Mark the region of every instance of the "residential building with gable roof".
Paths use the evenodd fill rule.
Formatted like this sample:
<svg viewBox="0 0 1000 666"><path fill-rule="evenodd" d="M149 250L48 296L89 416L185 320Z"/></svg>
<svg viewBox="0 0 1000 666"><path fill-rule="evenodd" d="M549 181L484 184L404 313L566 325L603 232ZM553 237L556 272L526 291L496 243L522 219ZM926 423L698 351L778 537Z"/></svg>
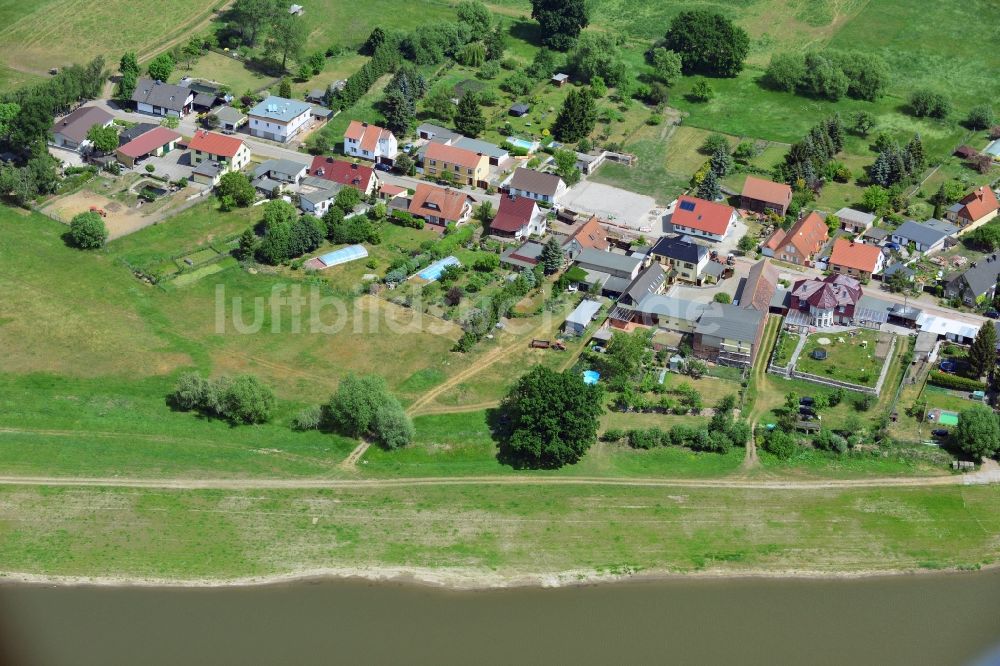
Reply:
<svg viewBox="0 0 1000 666"><path fill-rule="evenodd" d="M1000 278L1000 254L994 253L984 257L971 265L968 269L947 281L945 285L945 296L950 299L958 298L968 306L973 306L993 299L996 294L997 283Z"/></svg>
<svg viewBox="0 0 1000 666"><path fill-rule="evenodd" d="M283 143L290 141L305 128L311 117L311 105L306 102L279 97L271 95L248 111L249 123L249 131L252 136Z"/></svg>
<svg viewBox="0 0 1000 666"><path fill-rule="evenodd" d="M690 235L715 241L721 241L731 232L739 219L738 212L731 206L694 197L682 195L667 209L664 226L667 232Z"/></svg>
<svg viewBox="0 0 1000 666"><path fill-rule="evenodd" d="M708 248L695 242L689 236L665 236L660 238L650 251L650 255L656 262L668 267L669 271L668 275L689 283L701 284L705 269L710 260L710 254Z"/></svg>
<svg viewBox="0 0 1000 666"><path fill-rule="evenodd" d="M380 180L372 167L366 165L338 160L332 157L318 155L313 158L309 171L310 175L344 185L353 187L368 196L380 186Z"/></svg>
<svg viewBox="0 0 1000 666"><path fill-rule="evenodd" d="M787 232L777 227L762 246L762 255L774 258L787 263L809 267L813 265L815 256L829 239L828 228L825 221L814 211L797 221Z"/></svg>
<svg viewBox="0 0 1000 666"><path fill-rule="evenodd" d="M848 275L863 280L869 279L874 275L881 272L884 266L885 256L880 247L861 243L838 237L834 244L830 259L830 268L833 272Z"/></svg>
<svg viewBox="0 0 1000 666"><path fill-rule="evenodd" d="M610 250L611 244L608 240L608 235L604 228L600 225L599 218L593 216L581 225L562 241L562 247L567 256L571 260L584 249L590 248L602 251Z"/></svg>
<svg viewBox="0 0 1000 666"><path fill-rule="evenodd" d="M751 176L747 176L746 180L742 189L740 204L741 208L761 213L773 212L781 216L785 215L792 199L792 190L789 185Z"/></svg>
<svg viewBox="0 0 1000 666"><path fill-rule="evenodd" d="M433 142L427 145L424 155L424 174L433 178L445 179L445 174L450 174L449 179L456 184L483 187L488 187L489 161L486 155L443 143Z"/></svg>
<svg viewBox="0 0 1000 666"><path fill-rule="evenodd" d="M149 156L160 156L174 149L178 141L182 138L181 134L164 127L157 126L117 149L116 154L118 161L130 168L135 166L138 161Z"/></svg>
<svg viewBox="0 0 1000 666"><path fill-rule="evenodd" d="M136 106L137 112L164 117L183 117L192 111L195 95L195 91L188 88L156 81L152 79L143 77L138 79L131 100Z"/></svg>
<svg viewBox="0 0 1000 666"><path fill-rule="evenodd" d="M392 164L398 153L398 145L396 137L390 130L371 124L353 120L349 125L344 134L344 152L348 155L365 159L379 163Z"/></svg>
<svg viewBox="0 0 1000 666"><path fill-rule="evenodd" d="M91 106L81 106L55 123L52 128L53 140L54 145L68 150L83 151L87 149L91 143L87 137L90 130L95 126L104 127L110 126L114 119L112 115L102 108Z"/></svg>
<svg viewBox="0 0 1000 666"><path fill-rule="evenodd" d="M196 182L213 185L218 182L222 175L230 171L238 171L244 168L249 163L251 152L242 139L198 129L188 143L192 164L196 167L193 173L193 177ZM210 168L209 164L216 165L215 169Z"/></svg>
<svg viewBox="0 0 1000 666"><path fill-rule="evenodd" d="M543 236L547 230L547 222L545 213L541 211L534 200L522 197L513 197L506 195L501 198L497 213L490 225L491 234L505 238L523 239L532 236Z"/></svg>
<svg viewBox="0 0 1000 666"><path fill-rule="evenodd" d="M443 226L450 222L460 224L466 221L471 217L472 209L472 199L464 192L449 188L440 187L425 183L421 183L416 186L415 191L408 207L408 212L412 215L423 218L427 223Z"/></svg>
<svg viewBox="0 0 1000 666"><path fill-rule="evenodd" d="M941 250L946 246L947 240L959 232L958 227L949 223L934 219L923 222L908 220L890 233L890 241L905 247L912 246L916 251L928 254Z"/></svg>
<svg viewBox="0 0 1000 666"><path fill-rule="evenodd" d="M525 168L517 168L506 185L511 195L527 197L546 204L555 205L568 189L565 183L557 174L545 173Z"/></svg>
<svg viewBox="0 0 1000 666"><path fill-rule="evenodd" d="M861 283L853 277L837 274L822 279L818 278L797 281L794 285L791 295L789 310L808 315L808 324L821 328L827 328L836 325L851 325L854 319L856 308L863 295Z"/></svg>
<svg viewBox="0 0 1000 666"><path fill-rule="evenodd" d="M946 219L963 228L988 221L997 216L1000 205L994 192L987 186L981 186L950 207L945 213Z"/></svg>

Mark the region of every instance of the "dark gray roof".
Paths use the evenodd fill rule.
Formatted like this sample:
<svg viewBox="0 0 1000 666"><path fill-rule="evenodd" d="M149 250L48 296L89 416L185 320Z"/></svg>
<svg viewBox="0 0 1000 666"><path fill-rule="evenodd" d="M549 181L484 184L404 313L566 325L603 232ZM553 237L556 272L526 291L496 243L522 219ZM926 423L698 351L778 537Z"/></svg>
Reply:
<svg viewBox="0 0 1000 666"><path fill-rule="evenodd" d="M709 306L706 304L659 294L649 294L641 299L635 310L645 314L653 314L671 317L692 322L696 321Z"/></svg>
<svg viewBox="0 0 1000 666"><path fill-rule="evenodd" d="M90 129L96 125L104 125L113 120L113 116L108 112L100 107L91 106L78 108L53 125L53 133L61 134L76 143L80 143L85 140Z"/></svg>
<svg viewBox="0 0 1000 666"><path fill-rule="evenodd" d="M505 158L509 155L508 151L492 143L462 136L453 143L454 146L490 157L501 159Z"/></svg>
<svg viewBox="0 0 1000 666"><path fill-rule="evenodd" d="M906 277L911 278L915 275L915 271L902 263L896 263L883 270L883 277L887 278L896 273L899 272L905 275Z"/></svg>
<svg viewBox="0 0 1000 666"><path fill-rule="evenodd" d="M122 146L128 143L149 131L159 126L151 123L140 123L124 130L119 135L119 146Z"/></svg>
<svg viewBox="0 0 1000 666"><path fill-rule="evenodd" d="M953 235L958 231L958 227L943 221L932 219L925 222L918 222L911 220L905 222L892 232L892 236L897 236L924 246L932 246L943 238Z"/></svg>
<svg viewBox="0 0 1000 666"><path fill-rule="evenodd" d="M215 93L199 92L194 96L193 104L205 107L212 107L217 101L217 96Z"/></svg>
<svg viewBox="0 0 1000 666"><path fill-rule="evenodd" d="M996 285L1000 271L1000 259L996 253L985 257L974 263L968 270L956 277L953 281L964 281L973 295L978 296L985 294Z"/></svg>
<svg viewBox="0 0 1000 666"><path fill-rule="evenodd" d="M606 292L621 294L625 293L632 281L626 278L616 277L611 276L603 283L603 290Z"/></svg>
<svg viewBox="0 0 1000 666"><path fill-rule="evenodd" d="M531 169L521 168L517 168L514 173L510 182L510 187L533 193L551 196L556 194L561 179L558 175L539 172Z"/></svg>
<svg viewBox="0 0 1000 666"><path fill-rule="evenodd" d="M267 193L273 192L275 188L281 189L282 183L267 177L259 177L254 179L252 183L257 189Z"/></svg>
<svg viewBox="0 0 1000 666"><path fill-rule="evenodd" d="M204 160L193 169L193 173L195 174L213 177L218 174L221 168L220 164L209 160Z"/></svg>
<svg viewBox="0 0 1000 666"><path fill-rule="evenodd" d="M888 236L888 232L884 229L873 227L865 231L863 235L866 238L877 240L883 240Z"/></svg>
<svg viewBox="0 0 1000 666"><path fill-rule="evenodd" d="M658 293L665 280L666 275L662 267L659 263L654 262L636 277L623 293L623 295L627 296L634 302L638 303L648 294Z"/></svg>
<svg viewBox="0 0 1000 666"><path fill-rule="evenodd" d="M530 109L530 105L523 103L517 103L510 106L509 111L514 113L523 114L527 113Z"/></svg>
<svg viewBox="0 0 1000 666"><path fill-rule="evenodd" d="M729 304L720 304L714 303L707 308L695 327L695 333L744 342L755 342L757 333L762 318L764 314L753 309L745 309Z"/></svg>
<svg viewBox="0 0 1000 666"><path fill-rule="evenodd" d="M253 174L256 177L268 176L272 173L291 174L299 174L307 169L308 165L291 160L283 159L272 159L264 162L259 165L254 169Z"/></svg>
<svg viewBox="0 0 1000 666"><path fill-rule="evenodd" d="M175 111L181 111L187 98L193 94L190 89L183 87L160 82L147 78L140 78L137 83L131 101L138 103L144 103Z"/></svg>
<svg viewBox="0 0 1000 666"><path fill-rule="evenodd" d="M687 236L666 236L659 239L650 252L654 255L666 257L675 260L698 264L708 253L708 249L704 246L696 243Z"/></svg>
<svg viewBox="0 0 1000 666"><path fill-rule="evenodd" d="M434 136L436 138L448 141L463 136L447 128L429 123L423 123L417 127L417 135L424 133Z"/></svg>
<svg viewBox="0 0 1000 666"><path fill-rule="evenodd" d="M580 263L585 263L598 269L607 268L615 271L630 272L636 268L641 262L639 258L588 248L584 248L576 257L576 261Z"/></svg>
<svg viewBox="0 0 1000 666"><path fill-rule="evenodd" d="M215 111L214 115L219 118L220 122L232 124L243 122L247 117L245 114L231 106L223 106Z"/></svg>

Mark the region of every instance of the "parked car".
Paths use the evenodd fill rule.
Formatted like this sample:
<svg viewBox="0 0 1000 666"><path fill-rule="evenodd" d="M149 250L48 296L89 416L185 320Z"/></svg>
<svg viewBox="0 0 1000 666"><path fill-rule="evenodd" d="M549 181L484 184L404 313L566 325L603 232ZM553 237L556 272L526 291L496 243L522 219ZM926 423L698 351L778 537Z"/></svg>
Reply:
<svg viewBox="0 0 1000 666"><path fill-rule="evenodd" d="M809 406L811 407L815 402L813 397L806 396L799 399L799 405Z"/></svg>
<svg viewBox="0 0 1000 666"><path fill-rule="evenodd" d="M886 242L883 247L890 250L899 251L902 249L898 243L892 242Z"/></svg>
<svg viewBox="0 0 1000 666"><path fill-rule="evenodd" d="M603 354L607 352L606 348L602 346L598 345L593 345L591 348L592 352L599 353Z"/></svg>
<svg viewBox="0 0 1000 666"><path fill-rule="evenodd" d="M1000 313L996 310L990 309L992 310L987 310L984 314L984 316L992 319L996 319L1000 318Z"/></svg>
<svg viewBox="0 0 1000 666"><path fill-rule="evenodd" d="M815 416L816 414L815 410L809 406L800 405L799 409L800 415L806 415Z"/></svg>
<svg viewBox="0 0 1000 666"><path fill-rule="evenodd" d="M939 428L931 430L931 434L935 437L943 438L949 436L949 432L947 429Z"/></svg>
<svg viewBox="0 0 1000 666"><path fill-rule="evenodd" d="M390 172L393 168L389 165L384 163L377 163L374 165L374 169L379 171L386 172Z"/></svg>

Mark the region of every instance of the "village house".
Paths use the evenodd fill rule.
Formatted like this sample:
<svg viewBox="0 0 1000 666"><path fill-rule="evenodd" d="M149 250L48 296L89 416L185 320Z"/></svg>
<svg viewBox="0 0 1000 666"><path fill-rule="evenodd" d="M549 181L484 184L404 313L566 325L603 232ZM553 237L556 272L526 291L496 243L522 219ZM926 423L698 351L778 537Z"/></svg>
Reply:
<svg viewBox="0 0 1000 666"><path fill-rule="evenodd" d="M773 212L780 216L785 216L792 199L792 190L789 185L747 175L741 194L740 207L744 209L764 214Z"/></svg>
<svg viewBox="0 0 1000 666"><path fill-rule="evenodd" d="M950 279L945 285L945 296L950 299L959 299L966 305L971 307L984 302L992 301L996 293L997 282L1000 278L1000 255L994 253L972 263L970 267L960 274Z"/></svg>
<svg viewBox="0 0 1000 666"><path fill-rule="evenodd" d="M440 187L425 183L419 183L416 188L407 210L412 215L423 218L427 223L441 226L445 226L449 223L460 224L468 220L472 213L472 198L463 192L449 188Z"/></svg>
<svg viewBox="0 0 1000 666"><path fill-rule="evenodd" d="M835 325L851 325L854 319L856 308L863 295L861 284L858 280L850 276L837 274L821 278L799 280L793 286L789 308L789 322L794 323L803 323L820 328L828 328ZM794 318L791 313L799 313Z"/></svg>
<svg viewBox="0 0 1000 666"><path fill-rule="evenodd" d="M815 255L825 245L829 238L827 225L818 213L814 211L798 221L787 231L777 228L765 242L762 247L762 255L775 258L784 262L809 267L813 265Z"/></svg>
<svg viewBox="0 0 1000 666"><path fill-rule="evenodd" d="M875 224L878 219L876 215L857 210L849 207L845 207L838 210L835 215L840 222L840 227L844 230L854 234L859 234L863 233Z"/></svg>
<svg viewBox="0 0 1000 666"><path fill-rule="evenodd" d="M665 231L680 234L685 234L720 242L732 231L739 219L736 209L725 204L707 201L699 198L683 195L676 200L667 210L664 222Z"/></svg>
<svg viewBox="0 0 1000 666"><path fill-rule="evenodd" d="M283 159L274 159L266 161L254 168L253 175L253 184L258 191L269 196L275 192L284 190L286 185L298 185L307 173L306 165L295 161Z"/></svg>
<svg viewBox="0 0 1000 666"><path fill-rule="evenodd" d="M648 295L662 293L667 281L667 276L662 265L658 262L654 262L642 270L621 295L618 301L619 304L636 306Z"/></svg>
<svg viewBox="0 0 1000 666"><path fill-rule="evenodd" d="M490 225L490 234L504 238L522 239L532 236L543 236L547 230L547 224L546 215L540 210L535 201L522 197L513 197L505 195L501 199L497 213Z"/></svg>
<svg viewBox="0 0 1000 666"><path fill-rule="evenodd" d="M424 157L423 169L426 176L437 179L448 180L457 184L481 187L488 187L489 161L485 155L442 143L431 142L427 147Z"/></svg>
<svg viewBox="0 0 1000 666"><path fill-rule="evenodd" d="M188 88L156 81L148 78L138 78L131 100L136 106L137 112L164 117L183 117L192 111L195 96L195 92Z"/></svg>
<svg viewBox="0 0 1000 666"><path fill-rule="evenodd" d="M777 289L779 278L778 271L771 263L769 259L764 258L754 264L749 271L748 276L743 283L736 302L743 308L751 308L766 314L770 311Z"/></svg>
<svg viewBox="0 0 1000 666"><path fill-rule="evenodd" d="M699 318L694 329L692 340L693 353L696 357L722 365L734 367L748 367L752 365L760 349L760 338L766 319L766 314L751 308L743 308L730 304L711 303Z"/></svg>
<svg viewBox="0 0 1000 666"><path fill-rule="evenodd" d="M314 176L305 176L302 180L299 190L299 206L303 212L320 217L326 214L334 203L337 195L345 186Z"/></svg>
<svg viewBox="0 0 1000 666"><path fill-rule="evenodd" d="M396 137L388 129L354 120L349 125L344 135L344 151L346 155L362 158L379 163L392 165L398 153L398 145Z"/></svg>
<svg viewBox="0 0 1000 666"><path fill-rule="evenodd" d="M903 247L910 248L918 252L929 254L936 252L946 247L947 240L952 237L959 231L958 227L940 220L932 219L923 222L908 220L890 233L890 241Z"/></svg>
<svg viewBox="0 0 1000 666"><path fill-rule="evenodd" d="M188 143L192 163L195 167L191 178L197 182L210 185L215 185L224 173L242 170L250 161L250 150L242 139L198 129Z"/></svg>
<svg viewBox="0 0 1000 666"><path fill-rule="evenodd" d="M248 122L248 117L240 111L230 106L223 106L212 113L218 120L220 129L226 131L236 131Z"/></svg>
<svg viewBox="0 0 1000 666"><path fill-rule="evenodd" d="M607 252L611 245L606 230L599 224L599 218L593 216L572 232L562 243L562 248L570 261L584 249L589 248Z"/></svg>
<svg viewBox="0 0 1000 666"><path fill-rule="evenodd" d="M55 146L84 153L90 146L90 142L86 136L94 126L107 127L113 123L113 116L105 110L98 107L87 107L81 106L54 124L52 131Z"/></svg>
<svg viewBox="0 0 1000 666"><path fill-rule="evenodd" d="M248 111L250 135L282 143L290 141L305 128L311 117L311 105L304 102L279 97L271 95Z"/></svg>
<svg viewBox="0 0 1000 666"><path fill-rule="evenodd" d="M567 187L565 183L558 175L540 172L535 170L517 167L507 184L507 189L512 196L521 196L530 198L548 205L557 205L558 201L567 191Z"/></svg>
<svg viewBox="0 0 1000 666"><path fill-rule="evenodd" d="M987 186L981 186L950 207L945 213L946 219L962 228L988 221L997 216L1000 205L994 192Z"/></svg>
<svg viewBox="0 0 1000 666"><path fill-rule="evenodd" d="M182 139L182 135L165 127L157 126L116 149L116 156L119 162L129 168L135 167L138 162L149 156L162 156L175 148L178 141Z"/></svg>
<svg viewBox="0 0 1000 666"><path fill-rule="evenodd" d="M878 246L870 245L839 238L834 243L829 263L830 269L834 272L852 276L862 280L868 280L874 275L881 272L885 259L883 252Z"/></svg>
<svg viewBox="0 0 1000 666"><path fill-rule="evenodd" d="M665 266L669 269L669 276L690 283L701 284L704 271L710 260L710 254L708 248L693 241L689 236L665 236L660 238L652 248L650 254L654 261Z"/></svg>
<svg viewBox="0 0 1000 666"><path fill-rule="evenodd" d="M380 186L380 182L373 168L369 166L336 159L332 157L315 156L309 168L309 174L315 177L355 188L368 197Z"/></svg>

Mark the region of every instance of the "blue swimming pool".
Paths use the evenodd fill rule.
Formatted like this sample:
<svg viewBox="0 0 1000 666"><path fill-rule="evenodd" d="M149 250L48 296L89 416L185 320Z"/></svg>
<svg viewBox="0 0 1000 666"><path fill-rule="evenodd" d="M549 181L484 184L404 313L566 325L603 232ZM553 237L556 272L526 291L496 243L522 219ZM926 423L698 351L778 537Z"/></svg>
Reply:
<svg viewBox="0 0 1000 666"><path fill-rule="evenodd" d="M517 148L521 148L529 151L533 151L537 149L538 145L537 143L518 137L508 137L507 141L513 146Z"/></svg>
<svg viewBox="0 0 1000 666"><path fill-rule="evenodd" d="M432 282L438 280L441 275L447 266L455 265L460 266L459 260L454 256L448 256L437 261L427 267L418 273L419 278Z"/></svg>
<svg viewBox="0 0 1000 666"><path fill-rule="evenodd" d="M593 370L583 371L584 384L593 385L598 383L600 375L600 373Z"/></svg>

